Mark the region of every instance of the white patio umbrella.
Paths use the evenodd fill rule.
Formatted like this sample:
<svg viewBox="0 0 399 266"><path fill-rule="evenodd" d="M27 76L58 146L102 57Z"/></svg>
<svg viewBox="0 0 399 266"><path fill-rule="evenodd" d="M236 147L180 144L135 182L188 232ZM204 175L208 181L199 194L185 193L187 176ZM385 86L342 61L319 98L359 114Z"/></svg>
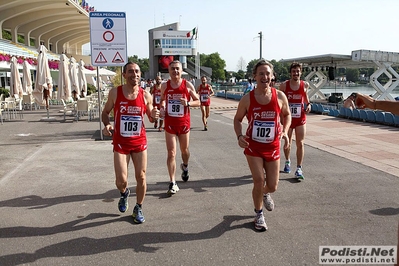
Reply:
<svg viewBox="0 0 399 266"><path fill-rule="evenodd" d="M71 96L71 86L69 74L69 63L68 65L69 60L67 56L65 54L61 54L60 59L59 68L58 89L57 99L60 100L62 99L66 101L69 101Z"/></svg>
<svg viewBox="0 0 399 266"><path fill-rule="evenodd" d="M23 63L23 76L22 87L23 93L32 94L32 83L31 74L30 70L31 68L28 62L25 60Z"/></svg>
<svg viewBox="0 0 399 266"><path fill-rule="evenodd" d="M11 58L10 68L11 72L10 81L10 96L14 97L15 94L22 98L23 91L22 90L22 83L19 72L17 62L16 56Z"/></svg>
<svg viewBox="0 0 399 266"><path fill-rule="evenodd" d="M81 92L81 95L83 95L83 97L86 97L87 93L87 82L86 78L85 73L84 61L81 59L79 63L78 72L78 76L79 88Z"/></svg>
<svg viewBox="0 0 399 266"><path fill-rule="evenodd" d="M44 45L40 45L39 50L37 61L35 87L32 93L36 101L41 105L45 105L48 113L49 103L49 97L51 97L52 90L53 84L47 57L47 49Z"/></svg>
<svg viewBox="0 0 399 266"><path fill-rule="evenodd" d="M104 68L100 68L99 71L99 75L102 76L115 76L116 74L117 73L110 70Z"/></svg>
<svg viewBox="0 0 399 266"><path fill-rule="evenodd" d="M69 66L69 75L71 83L71 92L74 98L78 98L79 94L80 96L80 91L78 78L77 69L77 65L76 61L72 56L69 61L70 65Z"/></svg>

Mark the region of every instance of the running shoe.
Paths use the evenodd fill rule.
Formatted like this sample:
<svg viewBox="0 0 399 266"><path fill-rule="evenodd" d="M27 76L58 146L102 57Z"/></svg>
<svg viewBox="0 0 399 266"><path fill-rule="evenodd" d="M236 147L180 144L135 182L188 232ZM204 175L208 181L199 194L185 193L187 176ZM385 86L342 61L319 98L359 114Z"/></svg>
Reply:
<svg viewBox="0 0 399 266"><path fill-rule="evenodd" d="M187 182L189 178L188 168L184 169L184 166L182 162L181 167L182 172L181 177L184 182Z"/></svg>
<svg viewBox="0 0 399 266"><path fill-rule="evenodd" d="M298 167L295 173L295 177L299 180L304 180L303 172L301 167Z"/></svg>
<svg viewBox="0 0 399 266"><path fill-rule="evenodd" d="M274 209L274 201L271 197L270 193L265 193L267 194L264 194L263 198L263 202L266 209L266 210L271 211L275 210Z"/></svg>
<svg viewBox="0 0 399 266"><path fill-rule="evenodd" d="M134 208L132 216L133 216L134 220L135 223L140 224L144 222L145 222L145 220L142 209L137 203Z"/></svg>
<svg viewBox="0 0 399 266"><path fill-rule="evenodd" d="M285 164L284 169L284 173L290 173L291 172L290 165L290 161L286 161Z"/></svg>
<svg viewBox="0 0 399 266"><path fill-rule="evenodd" d="M171 196L172 195L176 194L177 191L179 191L179 187L178 187L177 183L170 182L168 192L167 190L167 194Z"/></svg>
<svg viewBox="0 0 399 266"><path fill-rule="evenodd" d="M264 212L259 212L261 213L256 213L255 220L254 218L255 229L258 231L266 231L268 228L266 224L265 219L263 213Z"/></svg>
<svg viewBox="0 0 399 266"><path fill-rule="evenodd" d="M128 198L130 194L130 190L127 188L126 187L125 195L121 195L120 199L118 203L118 207L119 211L123 213L127 211L128 209Z"/></svg>

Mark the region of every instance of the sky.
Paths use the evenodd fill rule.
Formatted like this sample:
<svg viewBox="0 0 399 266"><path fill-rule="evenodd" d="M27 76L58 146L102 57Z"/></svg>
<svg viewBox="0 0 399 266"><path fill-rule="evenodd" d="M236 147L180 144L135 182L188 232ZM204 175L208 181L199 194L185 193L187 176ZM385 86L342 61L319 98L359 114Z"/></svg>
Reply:
<svg viewBox="0 0 399 266"><path fill-rule="evenodd" d="M328 54L350 55L353 50L377 50L391 52L399 52L399 36L397 28L399 23L399 0L277 0L273 1L269 0L171 0L167 1L157 0L138 1L134 0L88 0L89 6L94 6L97 11L105 11L126 12L128 56L136 55L140 58L149 58L148 30L160 26L180 22L180 29L189 31L198 26L198 36L197 51L202 54L219 53L221 58L226 61L226 71L238 71L241 57L246 64L252 60L260 58L260 36L258 32L262 32L262 57L268 60L278 60ZM86 45L82 48L90 51L90 45Z"/></svg>

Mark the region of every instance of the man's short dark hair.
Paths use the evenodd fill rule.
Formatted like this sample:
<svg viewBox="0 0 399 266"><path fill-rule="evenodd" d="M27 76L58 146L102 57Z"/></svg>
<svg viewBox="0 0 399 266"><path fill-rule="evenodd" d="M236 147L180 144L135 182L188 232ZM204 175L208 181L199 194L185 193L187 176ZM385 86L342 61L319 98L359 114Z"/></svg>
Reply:
<svg viewBox="0 0 399 266"><path fill-rule="evenodd" d="M295 68L299 67L302 72L302 65L298 62L293 62L290 66L289 72L291 72L292 69Z"/></svg>

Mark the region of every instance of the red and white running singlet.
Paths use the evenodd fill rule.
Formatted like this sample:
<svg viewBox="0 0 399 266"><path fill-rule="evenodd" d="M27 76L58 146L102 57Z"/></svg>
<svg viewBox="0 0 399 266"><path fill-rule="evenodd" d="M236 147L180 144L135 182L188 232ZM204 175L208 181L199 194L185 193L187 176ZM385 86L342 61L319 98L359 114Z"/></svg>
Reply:
<svg viewBox="0 0 399 266"><path fill-rule="evenodd" d="M157 85L154 85L154 88L152 92L153 98L153 106L158 108L158 110L160 109L161 97L161 87L157 88Z"/></svg>
<svg viewBox="0 0 399 266"><path fill-rule="evenodd" d="M177 88L172 88L170 84L170 80L167 81L167 86L164 92L164 98L166 103L165 110L165 120L164 118L165 127L170 126L177 126L190 125L190 108L183 105L179 99L184 98L189 101L191 97L188 91L186 84L186 80L183 78L181 85Z"/></svg>
<svg viewBox="0 0 399 266"><path fill-rule="evenodd" d="M209 106L210 104L210 96L209 98L210 93L210 89L209 84L206 84L204 88L202 84L199 87L198 94L199 92L200 101L201 105L205 106Z"/></svg>
<svg viewBox="0 0 399 266"><path fill-rule="evenodd" d="M135 100L130 100L126 98L123 93L122 86L117 87L117 96L116 101L114 107L114 115L115 119L114 126L113 143L114 145L121 144L126 144L134 146L142 145L146 145L147 143L146 133L144 123L144 115L146 112L146 106L144 96L144 90L140 88L137 97Z"/></svg>
<svg viewBox="0 0 399 266"><path fill-rule="evenodd" d="M272 95L269 103L265 105L260 104L256 101L255 94L255 90L253 90L249 93L250 95L250 105L246 116L248 120L248 127L246 133L246 135L250 138L246 139L249 143L249 149L253 148L257 150L270 149L274 148L279 147L280 143L281 126L280 123L280 111L281 109L278 102L277 92L275 88L271 88Z"/></svg>
<svg viewBox="0 0 399 266"><path fill-rule="evenodd" d="M298 90L292 90L290 86L290 81L286 81L286 87L284 93L286 94L289 104L292 119L291 128L293 128L299 125L302 125L306 123L306 114L304 110L304 99L306 96L305 88L305 84L304 81L300 81L300 85Z"/></svg>

